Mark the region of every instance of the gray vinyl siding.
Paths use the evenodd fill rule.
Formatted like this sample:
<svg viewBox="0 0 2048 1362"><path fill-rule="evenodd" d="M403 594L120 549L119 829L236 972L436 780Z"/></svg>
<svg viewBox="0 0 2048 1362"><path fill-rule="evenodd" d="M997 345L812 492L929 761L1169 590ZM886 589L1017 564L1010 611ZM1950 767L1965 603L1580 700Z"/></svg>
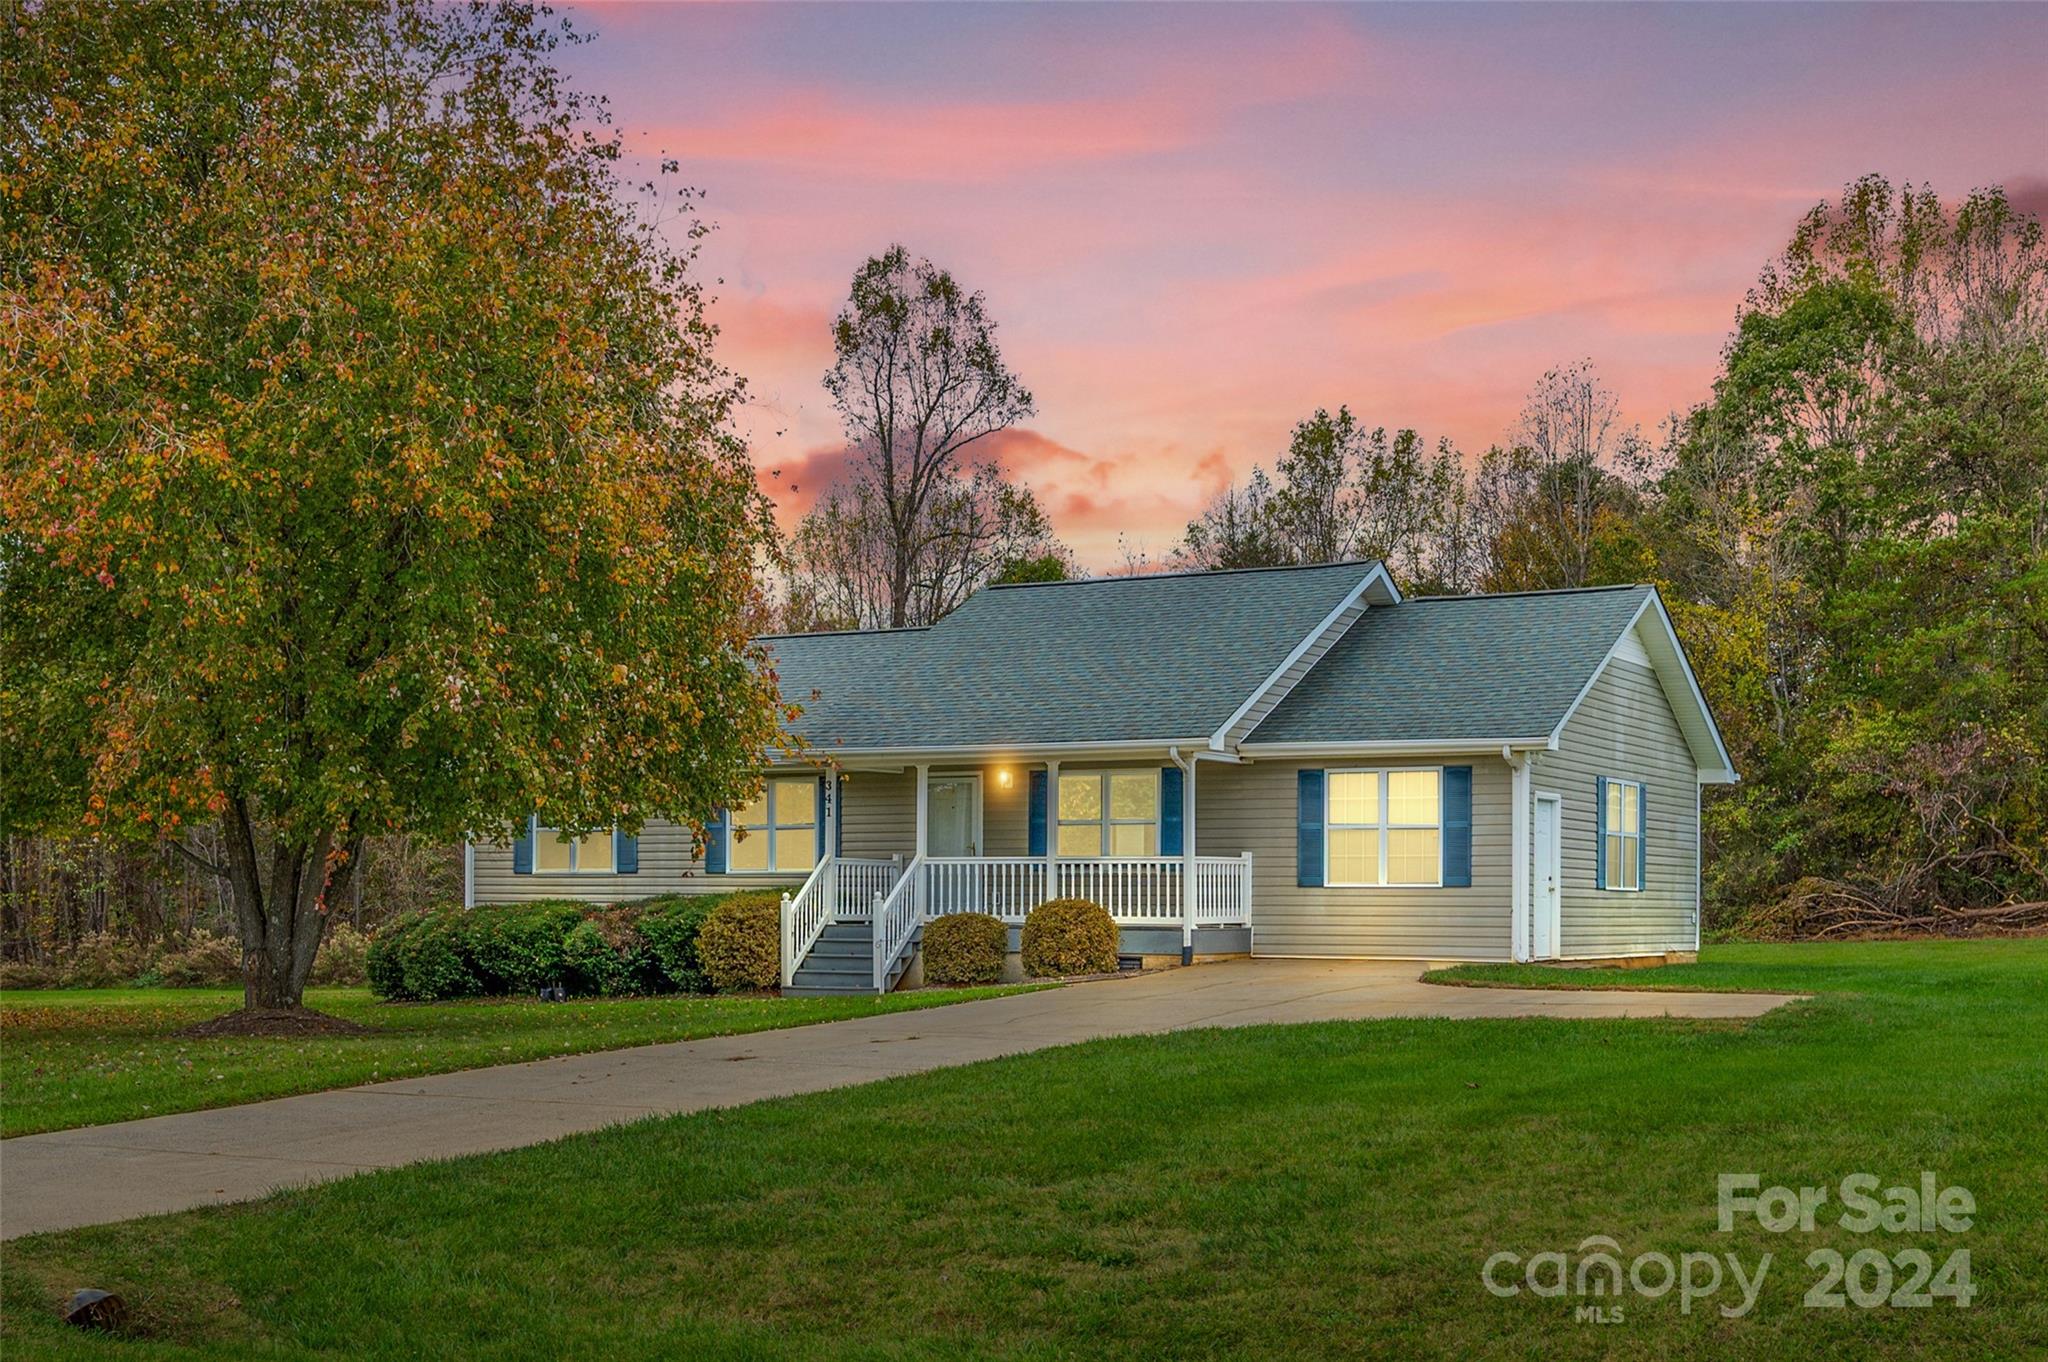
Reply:
<svg viewBox="0 0 2048 1362"><path fill-rule="evenodd" d="M673 893L723 893L742 889L780 887L802 882L799 875L704 875L701 859L693 855L693 836L690 828L663 821L651 821L640 831L638 874L513 874L510 845L477 843L473 851L474 900L477 905L522 903L559 897L606 903Z"/></svg>
<svg viewBox="0 0 2048 1362"><path fill-rule="evenodd" d="M915 848L915 783L911 772L848 772L842 784L843 854L850 858L886 858L900 854L906 863L913 857Z"/></svg>
<svg viewBox="0 0 2048 1362"><path fill-rule="evenodd" d="M1252 942L1257 955L1505 960L1511 957L1510 772L1499 759L1415 756L1396 761L1334 758L1305 761L1260 761L1243 766L1202 763L1198 776L1196 847L1200 855L1253 854ZM1304 768L1455 765L1473 768L1473 882L1469 888L1317 888L1297 885L1297 772Z"/></svg>
<svg viewBox="0 0 2048 1362"><path fill-rule="evenodd" d="M1617 658L1603 672L1561 734L1558 751L1538 755L1532 763L1532 792L1556 792L1562 796L1561 952L1567 959L1694 949L1698 841L1696 766L1655 672L1641 664ZM1596 878L1596 780L1600 776L1642 782L1646 786L1645 820L1647 863L1644 888L1639 892L1599 890Z"/></svg>

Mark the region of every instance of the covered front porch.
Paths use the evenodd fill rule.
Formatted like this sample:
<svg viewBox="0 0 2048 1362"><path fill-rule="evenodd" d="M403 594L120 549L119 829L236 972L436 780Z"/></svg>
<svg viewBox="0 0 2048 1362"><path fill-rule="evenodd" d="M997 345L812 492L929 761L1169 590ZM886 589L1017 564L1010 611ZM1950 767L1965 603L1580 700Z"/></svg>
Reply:
<svg viewBox="0 0 2048 1362"><path fill-rule="evenodd" d="M1018 928L1037 905L1056 898L1084 898L1104 906L1123 933L1125 954L1190 961L1198 954L1248 951L1252 885L1251 854L1198 855L1197 761L1170 749L1087 760L921 762L845 770L823 782L820 840L825 850L799 889L782 897L782 954L784 987L818 982L803 976L829 974L836 985L886 992L909 970L923 922L950 912L984 912Z"/></svg>

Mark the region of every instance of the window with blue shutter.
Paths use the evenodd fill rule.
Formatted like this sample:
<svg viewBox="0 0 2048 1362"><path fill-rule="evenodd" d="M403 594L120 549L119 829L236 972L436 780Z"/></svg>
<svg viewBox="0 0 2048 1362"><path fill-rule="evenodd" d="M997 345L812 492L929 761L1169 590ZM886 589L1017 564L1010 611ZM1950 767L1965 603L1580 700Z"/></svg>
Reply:
<svg viewBox="0 0 2048 1362"><path fill-rule="evenodd" d="M1029 773L1027 826L1028 856L1043 856L1047 854L1047 813L1048 783L1046 770L1036 770Z"/></svg>
<svg viewBox="0 0 2048 1362"><path fill-rule="evenodd" d="M705 828L704 869L706 874L725 874L727 865L727 811L721 808L714 811Z"/></svg>
<svg viewBox="0 0 2048 1362"><path fill-rule="evenodd" d="M534 867L534 831L537 819L530 815L526 823L524 832L512 843L513 865L513 874L532 875Z"/></svg>
<svg viewBox="0 0 2048 1362"><path fill-rule="evenodd" d="M1324 808L1325 772L1320 769L1303 769L1298 772L1297 789L1297 884L1306 887L1321 887L1324 882Z"/></svg>
<svg viewBox="0 0 2048 1362"><path fill-rule="evenodd" d="M847 777L842 774L835 779L832 812L834 835L833 854L837 857L844 857L845 807L845 801L847 793Z"/></svg>
<svg viewBox="0 0 2048 1362"><path fill-rule="evenodd" d="M1169 766L1161 769L1160 819L1159 855L1164 856L1181 856L1184 850L1184 773L1178 766Z"/></svg>
<svg viewBox="0 0 2048 1362"><path fill-rule="evenodd" d="M1468 766L1447 766L1442 769L1441 806L1442 832L1442 884L1447 887L1469 887L1472 882L1472 768Z"/></svg>
<svg viewBox="0 0 2048 1362"><path fill-rule="evenodd" d="M638 874L638 854L637 837L615 829L614 834L614 861L616 874Z"/></svg>

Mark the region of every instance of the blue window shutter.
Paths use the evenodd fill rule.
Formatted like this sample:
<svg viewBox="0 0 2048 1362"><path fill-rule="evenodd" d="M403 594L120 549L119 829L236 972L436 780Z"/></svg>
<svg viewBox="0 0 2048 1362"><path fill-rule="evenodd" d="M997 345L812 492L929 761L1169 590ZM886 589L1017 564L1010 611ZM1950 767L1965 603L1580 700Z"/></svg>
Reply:
<svg viewBox="0 0 2048 1362"><path fill-rule="evenodd" d="M847 783L844 774L835 779L832 810L833 814L834 842L833 853L835 857L844 857L845 805Z"/></svg>
<svg viewBox="0 0 2048 1362"><path fill-rule="evenodd" d="M1047 773L1041 769L1028 773L1028 855L1043 856L1047 854Z"/></svg>
<svg viewBox="0 0 2048 1362"><path fill-rule="evenodd" d="M638 874L638 854L637 837L616 829L614 829L614 848L615 872L619 874Z"/></svg>
<svg viewBox="0 0 2048 1362"><path fill-rule="evenodd" d="M1176 766L1168 766L1161 769L1161 790L1160 855L1165 856L1178 856L1183 854L1184 844L1183 814L1184 788L1184 773Z"/></svg>
<svg viewBox="0 0 2048 1362"><path fill-rule="evenodd" d="M1469 887L1472 882L1471 846L1472 824L1472 768L1468 766L1448 766L1443 769L1441 794L1442 804L1442 884L1447 887Z"/></svg>
<svg viewBox="0 0 2048 1362"><path fill-rule="evenodd" d="M1635 886L1638 891L1646 890L1647 846L1647 784L1638 783L1638 813L1637 870Z"/></svg>
<svg viewBox="0 0 2048 1362"><path fill-rule="evenodd" d="M1324 884L1324 856L1325 772L1320 769L1303 769L1298 772L1297 852L1297 882L1299 886L1320 887Z"/></svg>
<svg viewBox="0 0 2048 1362"><path fill-rule="evenodd" d="M705 840L704 871L708 874L725 874L727 869L727 811L722 808L715 810L705 829Z"/></svg>
<svg viewBox="0 0 2048 1362"><path fill-rule="evenodd" d="M815 838L814 857L821 862L826 852L826 815L827 803L830 793L827 783L827 777L821 775L818 779L815 812Z"/></svg>
<svg viewBox="0 0 2048 1362"><path fill-rule="evenodd" d="M530 815L523 835L513 841L512 845L513 861L513 873L527 875L533 874L536 818Z"/></svg>
<svg viewBox="0 0 2048 1362"><path fill-rule="evenodd" d="M1607 794L1608 780L1605 776L1596 778L1596 888L1605 889L1609 886L1606 860L1607 828Z"/></svg>

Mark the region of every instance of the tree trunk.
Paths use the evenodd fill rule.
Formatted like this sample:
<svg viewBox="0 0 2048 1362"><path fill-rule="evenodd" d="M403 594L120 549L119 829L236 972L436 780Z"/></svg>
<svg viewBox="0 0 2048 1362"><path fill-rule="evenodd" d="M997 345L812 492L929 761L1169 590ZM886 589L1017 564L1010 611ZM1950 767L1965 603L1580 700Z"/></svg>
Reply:
<svg viewBox="0 0 2048 1362"><path fill-rule="evenodd" d="M277 838L269 850L269 873L266 879L251 816L241 800L232 800L222 821L228 851L225 868L232 891L243 955L245 1009L298 1009L327 925L329 902L344 888L355 867L355 856L332 865L336 836L331 830L317 833L307 844Z"/></svg>

